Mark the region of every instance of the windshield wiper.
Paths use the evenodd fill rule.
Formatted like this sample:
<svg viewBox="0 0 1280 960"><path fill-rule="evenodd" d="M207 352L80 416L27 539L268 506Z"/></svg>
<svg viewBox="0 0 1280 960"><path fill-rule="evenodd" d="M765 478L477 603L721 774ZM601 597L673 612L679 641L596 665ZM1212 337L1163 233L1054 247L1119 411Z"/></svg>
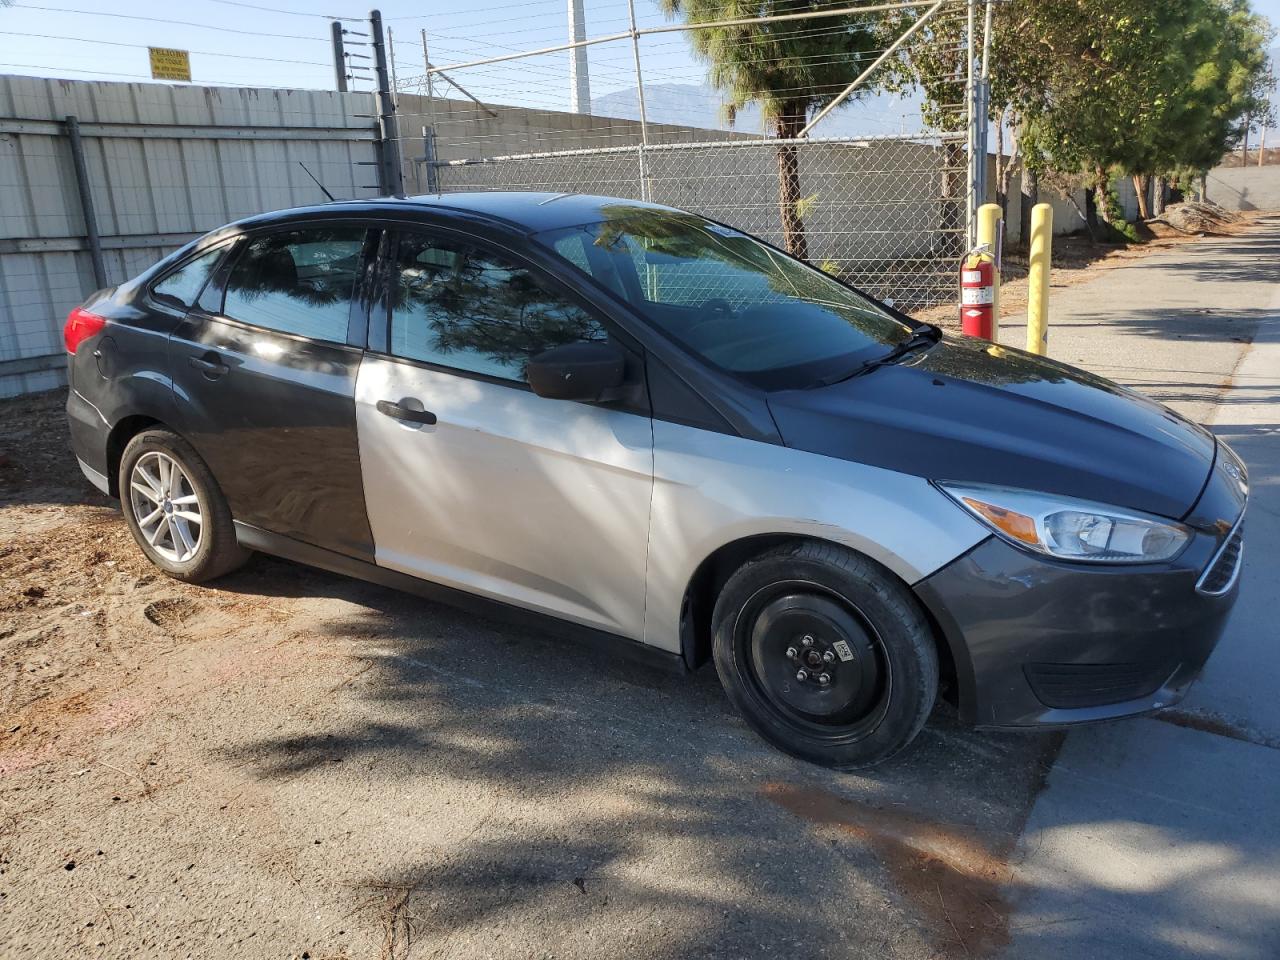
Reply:
<svg viewBox="0 0 1280 960"><path fill-rule="evenodd" d="M852 371L831 376L820 380L814 385L820 387L827 386L862 375L882 366L898 363L913 353L930 348L941 340L941 328L928 324L924 324L916 329L908 338L896 344L886 353L863 363Z"/></svg>

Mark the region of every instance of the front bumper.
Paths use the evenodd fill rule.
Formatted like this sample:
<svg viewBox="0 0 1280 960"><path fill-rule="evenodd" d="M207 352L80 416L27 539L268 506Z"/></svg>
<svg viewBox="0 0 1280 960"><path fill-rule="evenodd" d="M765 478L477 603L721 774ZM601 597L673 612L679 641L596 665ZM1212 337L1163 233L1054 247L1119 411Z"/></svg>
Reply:
<svg viewBox="0 0 1280 960"><path fill-rule="evenodd" d="M962 719L981 727L1002 727L1076 723L1138 714L1174 704L1183 697L1217 644L1238 591L1236 576L1218 596L1197 589L1197 582L1217 558L1225 536L1200 532L1174 562L1159 565L1091 566L1059 562L1026 553L993 536L915 587L941 629L955 661Z"/></svg>

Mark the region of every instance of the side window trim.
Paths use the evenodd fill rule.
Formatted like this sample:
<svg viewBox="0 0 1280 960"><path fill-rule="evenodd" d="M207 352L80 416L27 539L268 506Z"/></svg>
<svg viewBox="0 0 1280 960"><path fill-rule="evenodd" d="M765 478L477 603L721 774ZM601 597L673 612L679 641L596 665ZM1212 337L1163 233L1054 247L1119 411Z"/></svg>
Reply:
<svg viewBox="0 0 1280 960"><path fill-rule="evenodd" d="M366 231L356 270L356 276L350 300L346 344L362 350L367 347L371 332L372 311L377 295L377 278L379 253L387 231L383 227L358 223L354 226L364 226Z"/></svg>
<svg viewBox="0 0 1280 960"><path fill-rule="evenodd" d="M225 290L227 279L247 244L245 236L238 236L229 242L227 251L220 262L218 267L211 276L192 307L192 311L203 316L222 316L225 303ZM204 304L207 294L217 293L217 310L211 310Z"/></svg>

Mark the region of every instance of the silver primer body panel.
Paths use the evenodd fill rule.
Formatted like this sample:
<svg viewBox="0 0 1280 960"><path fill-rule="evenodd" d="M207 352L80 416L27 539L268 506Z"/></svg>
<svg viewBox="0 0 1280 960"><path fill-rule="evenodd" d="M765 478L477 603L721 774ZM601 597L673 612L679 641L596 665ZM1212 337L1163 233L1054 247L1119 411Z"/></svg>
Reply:
<svg viewBox="0 0 1280 960"><path fill-rule="evenodd" d="M539 398L530 391L367 355L357 377L356 416L366 499L377 565L640 641L644 633L645 569L652 485L652 432L649 417L573 402ZM408 424L376 411L378 400L397 402L413 397L439 418L435 425Z"/></svg>
<svg viewBox="0 0 1280 960"><path fill-rule="evenodd" d="M84 459L77 457L78 464L83 474L87 480L103 494L110 496L110 486L108 477L104 474L90 466Z"/></svg>
<svg viewBox="0 0 1280 960"><path fill-rule="evenodd" d="M654 487L645 642L670 651L679 650L679 621L684 594L699 564L722 546L749 537L776 534L796 534L841 543L878 561L910 585L928 576L991 535L924 479L893 471L661 421L654 421Z"/></svg>

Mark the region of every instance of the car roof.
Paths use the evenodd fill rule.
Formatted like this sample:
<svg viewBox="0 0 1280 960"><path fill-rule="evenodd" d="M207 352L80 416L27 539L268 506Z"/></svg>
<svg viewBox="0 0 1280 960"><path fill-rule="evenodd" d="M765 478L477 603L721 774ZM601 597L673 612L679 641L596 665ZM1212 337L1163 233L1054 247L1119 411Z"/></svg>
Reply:
<svg viewBox="0 0 1280 960"><path fill-rule="evenodd" d="M565 193L509 191L477 191L445 194L335 201L330 203L279 210L238 221L235 226L243 228L286 222L295 218L309 218L337 211L360 214L396 213L399 217L416 210L435 213L456 213L472 219L479 218L519 229L524 232L537 232L595 222L633 210L662 210L677 212L674 208L646 202L613 197Z"/></svg>

